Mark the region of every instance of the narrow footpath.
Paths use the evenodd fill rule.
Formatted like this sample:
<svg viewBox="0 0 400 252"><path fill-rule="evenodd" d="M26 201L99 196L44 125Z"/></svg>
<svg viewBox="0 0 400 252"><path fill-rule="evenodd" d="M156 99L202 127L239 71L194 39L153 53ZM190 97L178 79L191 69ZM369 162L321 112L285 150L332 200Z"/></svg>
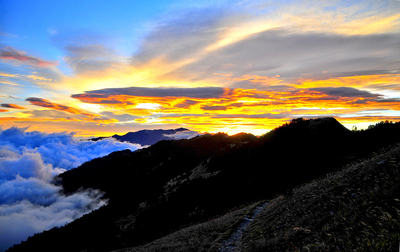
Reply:
<svg viewBox="0 0 400 252"><path fill-rule="evenodd" d="M252 213L251 217L245 216L247 217L244 217L242 222L237 229L231 236L231 237L226 240L222 242L221 246L218 251L221 252L234 252L238 246L240 244L243 233L248 226L264 209L268 204L268 203L269 202L265 203L261 206L255 208Z"/></svg>

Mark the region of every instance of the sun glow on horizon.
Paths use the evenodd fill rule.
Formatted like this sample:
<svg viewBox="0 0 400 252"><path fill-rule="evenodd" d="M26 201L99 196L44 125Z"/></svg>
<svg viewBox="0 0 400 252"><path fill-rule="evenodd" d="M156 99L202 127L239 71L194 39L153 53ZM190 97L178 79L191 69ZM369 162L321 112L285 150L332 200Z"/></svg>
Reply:
<svg viewBox="0 0 400 252"><path fill-rule="evenodd" d="M32 47L29 39L17 36L18 29L1 35L10 45L0 49L0 63L5 68L0 74L0 84L4 93L0 95L0 127L29 126L51 132L68 131L82 136L119 133L157 127L170 128L181 126L202 132L224 132L231 134L246 132L260 135L297 117L334 117L348 125L356 125L360 128L367 123L373 124L382 120L400 121L400 75L398 43L400 36L400 1L390 1L385 4L341 1L333 2L325 1L317 2L304 1L297 3L275 2L237 3L227 6L227 12L212 7L195 9L188 6L177 12L172 8L168 14L147 22L140 36L133 39L131 34L122 34L123 39L107 32L100 36L93 32L70 32L54 27L48 36L54 45ZM20 20L31 14L21 9L25 16L19 15ZM127 42L128 38L132 38L132 52ZM114 27L126 27L123 21ZM104 22L115 22L105 17Z"/></svg>

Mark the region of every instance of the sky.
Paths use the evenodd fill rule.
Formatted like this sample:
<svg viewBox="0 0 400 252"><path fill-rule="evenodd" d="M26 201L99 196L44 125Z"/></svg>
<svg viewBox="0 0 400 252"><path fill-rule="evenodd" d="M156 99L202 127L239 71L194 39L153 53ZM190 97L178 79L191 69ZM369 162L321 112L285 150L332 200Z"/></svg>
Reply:
<svg viewBox="0 0 400 252"><path fill-rule="evenodd" d="M129 149L133 151L143 147L110 139L94 142L81 140L86 137L107 136L145 129L167 129L183 127L198 132L224 132L231 134L246 132L260 135L295 118L334 117L348 128L356 126L360 129L384 120L400 121L400 0L351 1L322 0L276 1L216 0L210 1L174 0L152 1L120 0L72 0L64 1L42 0L0 0L0 252L38 232L66 224L106 204L101 192L93 190L82 191L68 196L62 194L62 188L53 183L54 177L87 161L118 150Z"/></svg>
<svg viewBox="0 0 400 252"><path fill-rule="evenodd" d="M138 1L72 0L66 1L0 0L0 127L6 129L14 126L47 133L74 132L76 137L105 136L143 129L167 129L181 127L200 132L226 132L230 134L245 132L260 135L297 117L311 118L332 116L347 127L363 128L383 120L400 121L400 0L360 1L307 1L244 1L192 1L188 0Z"/></svg>

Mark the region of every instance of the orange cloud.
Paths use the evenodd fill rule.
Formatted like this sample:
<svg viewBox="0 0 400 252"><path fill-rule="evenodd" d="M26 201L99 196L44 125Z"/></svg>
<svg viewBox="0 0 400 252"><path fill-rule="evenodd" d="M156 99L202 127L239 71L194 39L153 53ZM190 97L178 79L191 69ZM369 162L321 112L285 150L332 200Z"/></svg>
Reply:
<svg viewBox="0 0 400 252"><path fill-rule="evenodd" d="M9 108L18 109L25 109L27 108L14 104L1 104L1 107Z"/></svg>
<svg viewBox="0 0 400 252"><path fill-rule="evenodd" d="M64 105L51 102L45 99L39 98L31 97L26 99L26 101L28 101L32 104L38 106L52 109L57 110L63 111L74 114L80 114L89 117L98 117L99 115L92 114L69 106Z"/></svg>
<svg viewBox="0 0 400 252"><path fill-rule="evenodd" d="M1 126L1 123L6 124L8 124L18 122L25 122L30 123L39 122L44 124L50 122L60 122L58 123L65 122L78 122L82 121L76 118L47 118L49 117L43 118L32 118L12 117L3 117L0 124Z"/></svg>
<svg viewBox="0 0 400 252"><path fill-rule="evenodd" d="M103 111L110 111L107 118L78 109L55 103L39 98L30 98L26 100L35 105L75 114L84 115L91 118L63 118L60 122L90 122L99 125L113 125L118 122L112 115L121 112L133 116L129 123L135 122L140 125L160 124L165 125L181 125L201 132L217 132L222 131L232 134L245 131L257 134L262 134L296 117L310 117L333 116L347 124L363 124L368 120L372 122L378 122L382 120L396 120L396 116L367 112L379 109L383 111L400 111L400 100L385 98L381 95L351 87L323 87L319 88L298 88L291 91L259 91L255 89L225 89L218 96L205 98L199 94L195 97L187 95L178 97L162 96L157 88L151 91L152 96L141 93L140 96L101 92L73 95L77 100L90 104L101 104ZM39 117L31 120L41 119L48 122L57 123L51 118L45 118ZM21 120L26 122L30 118ZM154 95L155 90L158 96Z"/></svg>
<svg viewBox="0 0 400 252"><path fill-rule="evenodd" d="M400 110L399 99L386 99L381 95L350 87L324 87L320 88L303 88L290 91L260 91L253 89L227 89L216 97L187 97L168 97L155 96L154 92L158 93L158 89L151 90L145 89L150 93L137 93L137 95L118 95L114 92L98 93L102 90L90 93L71 96L86 103L99 103L113 110L123 110L128 114L145 117L150 116L165 119L170 123L182 123L178 116L187 115L204 118L205 115L210 115L209 121L216 125L223 120L233 121L244 117L247 121L265 119L278 119L270 115L280 114L279 118L283 119L282 114L287 119L301 114L314 115L342 115L346 113L356 113L360 111L380 108L385 109ZM139 118L138 122L147 122L147 118ZM154 106L144 106L150 103ZM167 89L162 91L168 94ZM184 119L185 122L191 121Z"/></svg>
<svg viewBox="0 0 400 252"><path fill-rule="evenodd" d="M367 75L353 76L341 77L326 79L316 80L310 79L300 78L296 81L301 84L294 85L297 87L300 88L308 88L331 87L367 87L370 85L375 85L400 83L400 74L385 74L383 75Z"/></svg>

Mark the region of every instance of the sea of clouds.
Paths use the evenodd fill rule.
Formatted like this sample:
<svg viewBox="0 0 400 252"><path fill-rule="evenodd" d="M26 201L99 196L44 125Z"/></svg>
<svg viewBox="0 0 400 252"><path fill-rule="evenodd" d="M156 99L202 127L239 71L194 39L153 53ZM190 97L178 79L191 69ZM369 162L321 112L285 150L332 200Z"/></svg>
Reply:
<svg viewBox="0 0 400 252"><path fill-rule="evenodd" d="M114 151L129 149L133 151L139 149L140 145L117 141L111 138L104 139L96 142L92 141L79 140L69 133L56 133L48 134L41 132L27 132L27 128L13 127L5 130L0 129L0 251L4 251L11 246L24 240L36 233L66 224L82 216L107 204L107 200L101 199L102 192L94 190L87 190L67 196L61 194L62 188L52 183L55 176L70 169L74 168L89 160L106 155Z"/></svg>
<svg viewBox="0 0 400 252"><path fill-rule="evenodd" d="M195 131L185 130L187 131L180 131L176 132L173 134L164 134L163 136L172 140L189 139L193 138L197 136L201 135L201 134Z"/></svg>

